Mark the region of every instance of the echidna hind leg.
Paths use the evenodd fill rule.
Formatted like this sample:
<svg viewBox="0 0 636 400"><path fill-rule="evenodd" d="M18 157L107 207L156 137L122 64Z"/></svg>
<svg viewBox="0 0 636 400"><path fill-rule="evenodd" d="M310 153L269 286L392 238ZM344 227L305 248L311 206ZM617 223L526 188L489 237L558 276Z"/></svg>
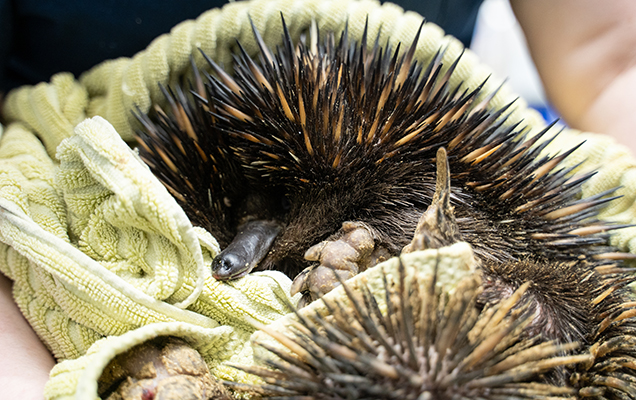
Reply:
<svg viewBox="0 0 636 400"><path fill-rule="evenodd" d="M461 240L459 229L454 216L453 208L450 202L451 187L450 186L450 171L446 151L443 147L437 151L436 157L437 169L436 189L431 204L419 219L412 241L401 252L406 253L433 248L438 248L450 245Z"/></svg>
<svg viewBox="0 0 636 400"><path fill-rule="evenodd" d="M232 399L229 392L210 372L200 353L183 340L175 337L159 337L138 345L114 358L105 369L100 379L100 385L98 389L100 398L110 400L129 400L144 399L165 400L194 398L199 399L207 399L228 400Z"/></svg>
<svg viewBox="0 0 636 400"><path fill-rule="evenodd" d="M345 280L390 257L389 253L383 246L376 246L372 229L360 222L344 222L339 232L330 240L323 241L309 248L305 254L306 260L318 262L316 264L305 269L294 279L291 290L292 295L299 292L303 292L303 297L297 306L300 308L328 292Z"/></svg>

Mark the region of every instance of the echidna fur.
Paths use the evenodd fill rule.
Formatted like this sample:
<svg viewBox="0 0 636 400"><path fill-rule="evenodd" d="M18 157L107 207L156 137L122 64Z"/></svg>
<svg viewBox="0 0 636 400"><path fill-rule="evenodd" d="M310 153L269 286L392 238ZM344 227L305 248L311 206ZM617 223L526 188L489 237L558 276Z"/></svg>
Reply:
<svg viewBox="0 0 636 400"><path fill-rule="evenodd" d="M168 113L158 108L156 118L140 116L144 129L139 132L140 154L194 222L207 229L226 247L236 234L238 222L250 217L275 220L282 227L257 269L280 269L292 278L309 265L302 256L310 246L336 235L344 221L360 221L373 233L376 243L395 255L410 241L421 213L429 206L435 189L435 153L442 145L448 152L452 184L452 203L462 240L471 244L481 264L482 291L475 305L486 311L529 281L524 297L532 320L525 328L525 338L535 335L562 343L580 342L584 351L597 352L586 376L571 368L561 377L561 385L576 379L593 396L612 398L635 398L634 380L636 363L632 294L627 285L634 280L622 260L630 257L608 246L608 231L621 227L597 220L598 210L611 200L611 191L580 200L580 187L593 173L576 176L574 167L560 167L562 161L578 147L552 157L541 153L552 139L546 138L551 126L531 137L521 125L507 122L507 108L489 109L489 100L495 95L448 84L457 62L445 67L442 50L428 64L422 65L413 57L420 32L407 52L383 47L377 42L368 49L366 31L359 43L350 42L345 28L338 43L330 33L323 42L312 40L294 45L285 26L283 44L272 52L254 28L260 51L258 63L252 60L239 44L232 77L209 59L214 75L205 74L206 83L197 77L189 94L178 87L167 91Z"/></svg>

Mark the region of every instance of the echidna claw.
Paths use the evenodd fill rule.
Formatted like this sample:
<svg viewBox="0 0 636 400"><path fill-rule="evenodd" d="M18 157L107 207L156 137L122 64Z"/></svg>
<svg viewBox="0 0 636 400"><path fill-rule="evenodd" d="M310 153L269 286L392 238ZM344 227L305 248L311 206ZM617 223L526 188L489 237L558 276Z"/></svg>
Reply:
<svg viewBox="0 0 636 400"><path fill-rule="evenodd" d="M461 236L454 215L454 209L450 202L451 189L450 182L450 171L446 151L443 147L437 151L437 172L436 189L431 204L423 214L418 222L413 239L402 251L404 253L447 246L461 240Z"/></svg>
<svg viewBox="0 0 636 400"><path fill-rule="evenodd" d="M299 304L298 309L327 293L340 284L339 282L347 279L389 257L388 251L382 247L376 246L373 234L370 227L358 222L345 222L340 230L333 239L321 242L308 249L305 254L305 258L310 261L316 261L316 264L305 269L295 278L291 288L291 294L303 293L303 298Z"/></svg>
<svg viewBox="0 0 636 400"><path fill-rule="evenodd" d="M353 269L336 269L322 265L316 265L307 268L295 279L292 285L292 295L299 292L303 293L302 301L296 307L301 308L305 305L313 301L332 290L336 287L340 285L340 281L344 281L356 275L357 266Z"/></svg>

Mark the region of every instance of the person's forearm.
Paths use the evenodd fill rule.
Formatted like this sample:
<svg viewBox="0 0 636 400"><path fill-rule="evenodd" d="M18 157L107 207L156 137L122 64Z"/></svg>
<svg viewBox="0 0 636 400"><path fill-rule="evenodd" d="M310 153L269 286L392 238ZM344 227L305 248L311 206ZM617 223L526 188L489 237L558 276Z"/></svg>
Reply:
<svg viewBox="0 0 636 400"><path fill-rule="evenodd" d="M44 386L49 377L49 373L55 362L53 358L31 328L20 312L11 295L11 283L4 275L0 274L0 388L1 398L12 399L42 399Z"/></svg>
<svg viewBox="0 0 636 400"><path fill-rule="evenodd" d="M636 151L636 72L636 2L629 0L511 0L512 6L526 36L530 50L550 100L569 125L578 129L610 134Z"/></svg>

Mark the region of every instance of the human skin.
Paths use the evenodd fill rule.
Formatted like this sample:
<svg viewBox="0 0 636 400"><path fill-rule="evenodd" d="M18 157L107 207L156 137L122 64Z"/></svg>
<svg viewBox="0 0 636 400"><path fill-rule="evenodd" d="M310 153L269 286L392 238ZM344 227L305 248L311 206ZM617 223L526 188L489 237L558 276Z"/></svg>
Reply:
<svg viewBox="0 0 636 400"><path fill-rule="evenodd" d="M0 273L0 351L2 362L0 362L0 390L2 398L28 400L43 399L44 385L48 379L50 370L55 365L55 360L39 339L28 323L20 312L11 295L11 288L12 282Z"/></svg>
<svg viewBox="0 0 636 400"><path fill-rule="evenodd" d="M636 153L636 2L632 0L510 0L513 10L525 34L529 49L545 88L548 98L569 126L581 130L609 134Z"/></svg>

